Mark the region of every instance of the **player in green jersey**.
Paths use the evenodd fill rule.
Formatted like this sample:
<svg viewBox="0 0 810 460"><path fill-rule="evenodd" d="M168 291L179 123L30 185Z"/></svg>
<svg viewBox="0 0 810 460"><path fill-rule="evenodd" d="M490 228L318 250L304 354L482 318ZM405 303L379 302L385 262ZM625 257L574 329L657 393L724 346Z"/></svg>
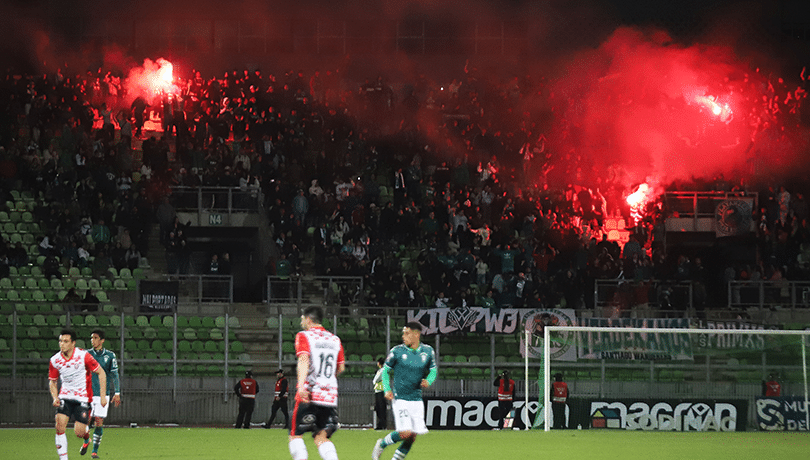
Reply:
<svg viewBox="0 0 810 460"><path fill-rule="evenodd" d="M403 329L403 343L392 348L386 359L382 374L383 388L386 399L391 400L396 430L377 441L372 452L372 460L378 460L386 447L401 441L402 443L393 455L392 460L403 460L410 450L418 434L427 434L428 430L425 424L424 409L422 398L422 388L428 388L435 380L438 375L433 347L420 343L422 326L419 322L408 322ZM390 377L390 370L394 370L393 387Z"/></svg>
<svg viewBox="0 0 810 460"><path fill-rule="evenodd" d="M102 406L96 403L102 394L108 395L113 394L111 401L117 407L121 404L120 387L117 359L115 353L109 350L103 348L105 340L105 335L104 331L100 329L92 330L91 337L92 349L88 352L99 364L104 370L108 376L106 388L99 388L99 378L94 373L92 380L93 399L92 406L92 416L95 420L95 427L92 438L93 444L92 458L99 458L98 450L103 434L103 425L109 405Z"/></svg>

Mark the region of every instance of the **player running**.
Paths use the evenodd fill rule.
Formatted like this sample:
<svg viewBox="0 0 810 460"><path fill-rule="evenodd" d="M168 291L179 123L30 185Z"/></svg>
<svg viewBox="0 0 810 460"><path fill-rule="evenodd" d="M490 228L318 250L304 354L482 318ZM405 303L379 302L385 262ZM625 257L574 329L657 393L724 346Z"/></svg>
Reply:
<svg viewBox="0 0 810 460"><path fill-rule="evenodd" d="M50 358L49 367L49 387L53 406L58 408L55 418L55 426L56 430L55 443L60 460L68 460L66 430L70 418L75 419L74 430L77 437L83 438L84 442L79 455L84 455L87 450L89 435L88 422L90 415L90 401L92 397L91 374L97 374L100 386L106 389L106 373L86 350L75 347L76 337L75 332L69 329L62 329L59 338L60 351ZM107 402L106 395L102 394L100 398L100 406L106 406ZM61 380L61 390L58 386L57 380Z"/></svg>
<svg viewBox="0 0 810 460"><path fill-rule="evenodd" d="M391 349L383 367L382 379L386 399L392 400L392 409L395 420L395 430L376 442L371 455L373 460L378 460L386 447L401 441L402 443L393 455L392 460L403 460L410 450L418 434L428 433L424 417L424 408L422 400L422 389L431 386L437 377L437 370L434 351L431 346L420 343L422 325L417 322L408 322L403 329L403 343ZM394 371L393 391L390 382L390 370Z"/></svg>
<svg viewBox="0 0 810 460"><path fill-rule="evenodd" d="M323 310L319 307L307 307L301 317L301 326L303 330L296 335L295 344L297 359L297 388L289 441L289 449L293 460L307 460L308 454L302 435L307 432L313 432L314 442L323 460L339 460L334 444L329 439L338 427L337 402L338 390L337 377L345 368L344 352L339 338L323 328L321 324L323 317Z"/></svg>
<svg viewBox="0 0 810 460"><path fill-rule="evenodd" d="M95 373L92 377L92 416L95 426L92 437L93 445L93 449L91 455L92 458L99 458L98 449L102 439L104 418L107 416L109 405L101 405L100 400L101 395L108 395L113 394L111 401L118 407L121 403L120 394L120 386L117 361L115 353L109 350L104 349L105 335L104 331L100 329L92 330L91 337L92 349L88 352L99 364L105 372L108 377L108 386L102 390L99 384L99 379Z"/></svg>

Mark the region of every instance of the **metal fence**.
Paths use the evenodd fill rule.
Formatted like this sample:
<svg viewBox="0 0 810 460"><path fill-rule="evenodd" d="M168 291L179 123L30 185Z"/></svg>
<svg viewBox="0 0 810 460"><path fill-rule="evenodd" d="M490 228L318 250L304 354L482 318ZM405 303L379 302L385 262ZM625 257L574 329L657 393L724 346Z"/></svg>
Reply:
<svg viewBox="0 0 810 460"><path fill-rule="evenodd" d="M221 305L219 316L147 315L99 312L92 314L67 312L53 315L81 332L79 345L89 345L89 331L98 326L108 331L108 346L119 355L124 406L111 412L110 424L141 424L164 423L231 425L237 412L232 388L247 369L253 370L263 389L253 422L266 421L275 370L280 367L291 371L295 364L294 337L301 323L293 307L282 314L270 314L276 305L260 304L246 307L235 317L231 305ZM796 366L775 355L756 351L746 362L696 356L693 362L619 361L593 360L553 363L565 375L574 396L620 397L630 393L653 396L664 394L686 397L731 397L752 398L759 393L759 379L767 372L776 371L786 377L798 373ZM426 393L431 396L492 397L492 381L499 370L510 369L518 383L517 394L538 398L537 376L541 366L540 360L529 360L528 369L520 353L518 334L458 334L426 336L423 340L436 349L440 380ZM340 415L345 425L366 425L371 424L372 378L376 369L375 360L399 342L405 318L393 309L381 309L374 314L363 307L352 307L347 315L333 309L323 324L341 338L346 352L347 369L340 379ZM6 423L52 424L52 413L47 392L47 358L58 350L56 335L43 341L33 350L28 350L26 327L21 321L23 313L14 311L10 316L11 335L0 344L0 369L0 418ZM46 329L58 334L60 321ZM790 391L793 379L785 379L786 393ZM291 388L295 388L294 374L290 372Z"/></svg>

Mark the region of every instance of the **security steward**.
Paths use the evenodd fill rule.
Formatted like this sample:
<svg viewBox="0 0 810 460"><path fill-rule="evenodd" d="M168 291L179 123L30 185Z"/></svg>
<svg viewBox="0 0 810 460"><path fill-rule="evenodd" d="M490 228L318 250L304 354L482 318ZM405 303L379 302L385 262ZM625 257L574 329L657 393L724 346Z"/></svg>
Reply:
<svg viewBox="0 0 810 460"><path fill-rule="evenodd" d="M239 381L234 387L234 391L239 399L239 410L236 422L235 428L242 428L250 429L252 414L255 407L255 399L259 389L258 383L253 378L251 371L247 371L244 378Z"/></svg>
<svg viewBox="0 0 810 460"><path fill-rule="evenodd" d="M494 386L498 387L499 422L496 429L504 428L504 421L508 414L512 411L515 386L514 380L510 378L508 370L504 370L494 381Z"/></svg>
<svg viewBox="0 0 810 460"><path fill-rule="evenodd" d="M264 428L271 428L272 423L278 410L284 415L285 419L284 428L288 430L290 429L288 405L288 382L284 375L284 370L280 368L277 372L277 381L275 385L275 394L270 416L268 421L264 426Z"/></svg>
<svg viewBox="0 0 810 460"><path fill-rule="evenodd" d="M552 385L551 401L553 416L553 429L566 429L566 405L569 394L567 383L563 381L561 372L560 373L555 374L555 380Z"/></svg>

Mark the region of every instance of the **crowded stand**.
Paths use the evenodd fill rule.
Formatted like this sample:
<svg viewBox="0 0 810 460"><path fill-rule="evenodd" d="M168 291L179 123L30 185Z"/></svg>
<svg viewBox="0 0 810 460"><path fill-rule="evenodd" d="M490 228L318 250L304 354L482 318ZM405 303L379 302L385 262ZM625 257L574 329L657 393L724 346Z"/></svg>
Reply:
<svg viewBox="0 0 810 460"><path fill-rule="evenodd" d="M728 280L807 280L810 276L810 234L804 184L776 184L740 171L665 184L639 208L631 208L626 199L640 182L629 186L620 164L601 171L595 161L574 151L575 128L562 116L576 101L565 94L551 93L544 79L526 77L497 80L469 65L449 85L429 80L387 82L382 76L358 84L333 71L272 73L256 69L225 72L221 77L205 78L196 70L186 79L173 76L172 87L150 95L130 93L122 75L103 69L83 74L5 75L0 94L0 206L4 229L0 253L0 277L33 264L49 278L59 278L74 269L91 271L95 279L144 267L141 261L150 252L150 228L165 248L168 273L211 273L211 266L192 266L185 254L184 224L176 218L174 187L219 186L251 191L271 227L275 248L265 267L270 276L363 276L365 292L341 292L340 304L405 309L467 306L594 309L594 280L695 282L699 310L725 308ZM744 263L714 258L709 262L700 252L665 245L664 222L670 215L664 192L678 190L756 194L754 256ZM748 85L766 96L748 98L752 146L762 137L799 132L804 76L795 90L785 80L757 75L725 85ZM626 221L629 235L624 242L609 237L606 220ZM665 289L652 293L672 310L684 309ZM528 100L545 111L525 111Z"/></svg>

